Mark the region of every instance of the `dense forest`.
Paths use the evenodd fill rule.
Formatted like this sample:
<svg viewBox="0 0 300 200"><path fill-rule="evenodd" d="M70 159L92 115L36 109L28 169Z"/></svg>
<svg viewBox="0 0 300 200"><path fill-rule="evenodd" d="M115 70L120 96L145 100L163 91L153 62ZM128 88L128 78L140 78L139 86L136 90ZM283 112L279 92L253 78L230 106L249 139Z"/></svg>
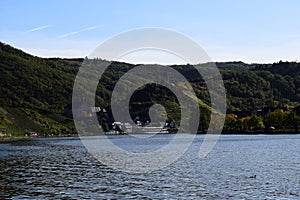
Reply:
<svg viewBox="0 0 300 200"><path fill-rule="evenodd" d="M31 55L0 42L0 131L20 136L29 131L35 131L44 136L76 134L71 112L72 92L75 77L84 59L41 58ZM248 64L241 62L232 62L216 63L222 75L227 94L227 114L224 129L224 133L258 132L262 131L273 132L292 132L297 131L300 124L300 62L279 62L271 64ZM130 113L133 119L138 116L143 120L148 120L148 109L155 103L163 104L168 114L168 120L178 123L180 114L180 108L177 100L170 90L159 85L149 84L136 91L130 101ZM103 108L107 111L105 115L99 116L99 121L102 126L108 128L114 120L111 113L110 104L111 94L116 83L128 70L133 69L136 65L118 62L112 62L101 78L99 82L96 94L96 106ZM192 65L174 65L170 67L181 73L191 84L198 98L201 115L199 129L200 133L206 131L210 118L210 100L208 91L204 81Z"/></svg>

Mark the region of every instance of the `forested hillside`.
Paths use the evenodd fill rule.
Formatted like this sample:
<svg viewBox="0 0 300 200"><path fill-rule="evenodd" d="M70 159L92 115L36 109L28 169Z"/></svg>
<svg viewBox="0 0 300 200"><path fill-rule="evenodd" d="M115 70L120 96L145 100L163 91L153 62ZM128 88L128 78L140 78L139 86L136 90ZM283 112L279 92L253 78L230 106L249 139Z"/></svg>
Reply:
<svg viewBox="0 0 300 200"><path fill-rule="evenodd" d="M45 135L62 135L75 133L74 125L70 113L74 80L83 59L67 59L55 58L45 59L30 55L0 42L0 129L10 133L22 135L27 131L35 131ZM228 113L233 115L235 123L244 117L256 115L267 122L264 117L277 109L283 110L286 114L293 113L297 115L297 107L300 101L300 63L282 61L272 64L247 64L239 62L216 63L222 74L227 93ZM153 85L147 85L135 93L131 100L131 114L133 118L138 115L143 118L147 118L148 108L154 103L162 103L166 107L170 120L178 121L179 109L175 98L168 89ZM127 63L113 62L100 80L97 91L96 101L98 106L108 111L102 124L109 123L113 121L110 111L110 96L114 86L120 77L135 66ZM203 131L207 125L209 120L209 112L206 106L210 104L209 95L204 82L191 65L176 65L172 67L184 75L191 83L199 99L201 111L204 115L200 124ZM227 116L227 126L233 128L232 123Z"/></svg>

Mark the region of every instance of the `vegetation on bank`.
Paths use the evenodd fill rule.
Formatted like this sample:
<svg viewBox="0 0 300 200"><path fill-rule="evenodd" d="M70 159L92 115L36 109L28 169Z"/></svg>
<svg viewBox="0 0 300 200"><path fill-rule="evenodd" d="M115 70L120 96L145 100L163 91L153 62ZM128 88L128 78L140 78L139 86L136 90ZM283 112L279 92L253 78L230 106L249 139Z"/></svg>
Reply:
<svg viewBox="0 0 300 200"><path fill-rule="evenodd" d="M267 114L263 116L254 114L251 116L247 116L239 118L236 114L227 114L225 120L223 132L226 133L249 133L254 132L261 133L259 132L270 133L298 133L299 131L300 120L300 116L296 114L293 110L289 110L285 111L281 109L278 109L274 111Z"/></svg>
<svg viewBox="0 0 300 200"><path fill-rule="evenodd" d="M6 44L0 43L0 131L10 133L17 136L29 131L34 131L39 133L43 136L76 134L71 112L72 90L75 78L83 59L65 59L55 58L45 59L27 54ZM300 111L299 107L300 99L300 62L281 62L270 64L247 64L239 62L216 63L221 72L227 92L227 113L224 133L264 131L274 132L278 131L293 132L298 131ZM158 103L164 106L168 114L168 120L179 124L180 118L180 107L176 98L169 89L153 84L148 84L136 91L130 101L130 113L133 119L137 117L145 121L149 120L148 111L151 106ZM96 93L96 105L108 111L99 117L100 124L108 129L114 120L111 113L110 104L111 93L118 80L129 70L137 66L127 63L113 62L105 72L100 80ZM210 102L209 93L205 83L192 65L172 65L171 67L185 76L191 84L197 96L201 114L199 132L207 130L210 118ZM179 84L175 86L184 90L185 84Z"/></svg>

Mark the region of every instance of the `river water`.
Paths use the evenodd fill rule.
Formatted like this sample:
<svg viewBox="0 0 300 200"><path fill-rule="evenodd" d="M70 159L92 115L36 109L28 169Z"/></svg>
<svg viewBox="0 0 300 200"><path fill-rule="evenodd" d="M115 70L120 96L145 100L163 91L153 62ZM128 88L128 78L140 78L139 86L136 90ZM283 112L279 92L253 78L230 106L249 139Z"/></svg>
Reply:
<svg viewBox="0 0 300 200"><path fill-rule="evenodd" d="M89 154L79 138L43 138L4 141L0 141L0 199L140 199L300 199L300 135L222 135L214 148L205 158L198 159L198 151L204 137L203 135L197 135L193 143L186 153L176 162L165 168L148 173L140 174L132 174L120 171L116 171L102 164ZM144 145L134 145L130 136L109 136L114 143L130 145L137 150L144 150ZM158 135L147 141L147 147L159 148L162 141L170 141L173 135ZM186 134L181 137L192 137Z"/></svg>

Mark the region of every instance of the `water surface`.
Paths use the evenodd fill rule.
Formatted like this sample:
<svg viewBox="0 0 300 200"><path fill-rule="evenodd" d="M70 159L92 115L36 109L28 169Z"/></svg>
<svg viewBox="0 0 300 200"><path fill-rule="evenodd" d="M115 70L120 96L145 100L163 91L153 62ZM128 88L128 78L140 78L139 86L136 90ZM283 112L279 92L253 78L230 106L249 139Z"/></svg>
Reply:
<svg viewBox="0 0 300 200"><path fill-rule="evenodd" d="M198 152L204 136L198 135L188 151L176 162L166 168L145 174L130 174L114 170L102 164L89 154L78 138L55 138L0 141L0 199L6 198L21 199L126 199L200 199L300 199L300 135L222 135L215 147L204 159L198 159ZM123 148L142 152L154 150L166 144L172 139L173 135L158 135L146 140L135 140L128 136L110 136L111 140ZM182 137L190 137L190 135L182 135Z"/></svg>

